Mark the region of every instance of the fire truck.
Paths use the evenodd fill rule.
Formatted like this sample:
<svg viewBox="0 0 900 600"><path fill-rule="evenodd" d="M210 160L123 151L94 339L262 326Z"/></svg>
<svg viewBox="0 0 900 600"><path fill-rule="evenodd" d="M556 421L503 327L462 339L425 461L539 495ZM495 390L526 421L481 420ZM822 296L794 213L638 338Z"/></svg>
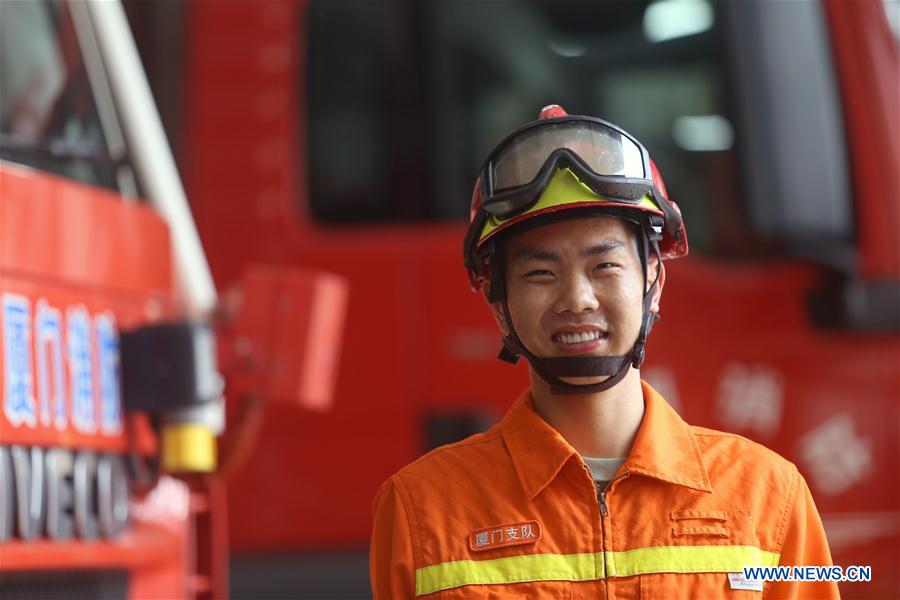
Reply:
<svg viewBox="0 0 900 600"><path fill-rule="evenodd" d="M122 5L117 2L49 1L0 3L0 395L0 598L220 598L228 596L226 499L223 478L245 459L253 428L238 426L225 435L224 390L247 403L281 401L296 410L326 410L331 399L347 288L345 280L324 272L262 264L248 265L220 301Z"/></svg>
<svg viewBox="0 0 900 600"><path fill-rule="evenodd" d="M900 595L900 490L896 476L900 419L900 195L898 9L897 2L678 2L667 0L624 2L200 2L161 15L144 6L141 46L160 102L174 107L167 117L201 237L219 288L239 280L242 266L253 261L307 265L346 276L352 289L334 407L329 413L305 414L284 406L270 406L261 419L258 446L227 486L234 595L366 596L366 557L375 491L387 477L431 447L463 437L495 422L527 383L524 368L498 364L499 336L481 297L469 290L461 262L461 244L477 164L507 132L533 119L541 106L558 102L571 114L599 115L622 126L647 145L685 216L693 252L670 264L661 317L650 339L644 374L689 422L750 436L796 463L809 482L839 565L872 565L873 582L840 584L846 597L888 597Z"/></svg>

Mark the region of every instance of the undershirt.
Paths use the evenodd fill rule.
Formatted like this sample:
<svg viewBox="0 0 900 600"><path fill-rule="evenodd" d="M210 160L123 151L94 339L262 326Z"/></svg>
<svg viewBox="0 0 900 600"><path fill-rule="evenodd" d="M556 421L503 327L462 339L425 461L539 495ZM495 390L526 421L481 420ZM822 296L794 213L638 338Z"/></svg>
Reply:
<svg viewBox="0 0 900 600"><path fill-rule="evenodd" d="M583 460L590 471L595 483L600 490L605 488L621 466L625 462L626 458L597 458L582 456Z"/></svg>

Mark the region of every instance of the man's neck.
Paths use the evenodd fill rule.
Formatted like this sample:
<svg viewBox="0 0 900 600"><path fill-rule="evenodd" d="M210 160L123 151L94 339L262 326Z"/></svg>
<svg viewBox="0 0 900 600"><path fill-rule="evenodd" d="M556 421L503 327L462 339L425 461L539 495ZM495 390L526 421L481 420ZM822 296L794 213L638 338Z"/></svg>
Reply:
<svg viewBox="0 0 900 600"><path fill-rule="evenodd" d="M555 429L583 456L602 458L616 458L627 457L643 417L644 404L639 371L631 368L629 372L619 383L608 390L591 394L550 394L550 385L531 370L532 397L536 411Z"/></svg>

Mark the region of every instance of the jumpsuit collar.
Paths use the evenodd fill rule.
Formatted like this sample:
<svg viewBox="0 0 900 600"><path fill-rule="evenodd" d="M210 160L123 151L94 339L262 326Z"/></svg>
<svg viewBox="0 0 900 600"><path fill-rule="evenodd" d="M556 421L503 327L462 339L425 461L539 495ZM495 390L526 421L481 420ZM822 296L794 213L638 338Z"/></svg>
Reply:
<svg viewBox="0 0 900 600"><path fill-rule="evenodd" d="M712 493L709 477L691 428L650 385L642 381L642 388L645 407L644 415L630 452L622 468L632 474L638 474L707 493ZM530 500L537 496L559 473L566 462L573 456L580 458L576 450L534 410L530 389L526 389L517 399L499 426L526 497Z"/></svg>

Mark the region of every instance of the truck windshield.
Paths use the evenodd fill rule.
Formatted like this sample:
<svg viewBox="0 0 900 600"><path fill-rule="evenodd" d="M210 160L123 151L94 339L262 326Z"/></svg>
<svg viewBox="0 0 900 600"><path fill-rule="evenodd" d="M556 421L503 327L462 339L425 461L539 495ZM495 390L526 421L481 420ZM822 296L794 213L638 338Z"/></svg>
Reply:
<svg viewBox="0 0 900 600"><path fill-rule="evenodd" d="M111 157L71 13L66 2L58 1L34 2L0 2L0 158L117 191L131 192L120 185L120 161Z"/></svg>

